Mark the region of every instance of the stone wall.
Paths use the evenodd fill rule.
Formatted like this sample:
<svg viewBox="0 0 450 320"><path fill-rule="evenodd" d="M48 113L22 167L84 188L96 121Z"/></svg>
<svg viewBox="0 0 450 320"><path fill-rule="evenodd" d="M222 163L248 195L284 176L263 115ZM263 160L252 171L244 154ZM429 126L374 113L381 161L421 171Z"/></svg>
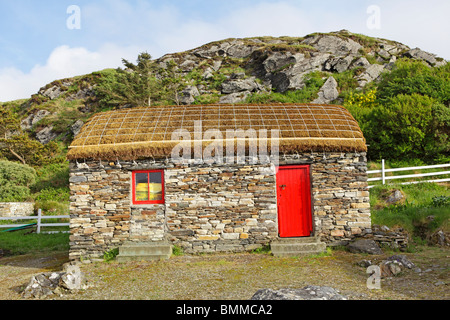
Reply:
<svg viewBox="0 0 450 320"><path fill-rule="evenodd" d="M315 235L320 236L321 240L330 245L344 244L361 233L370 233L371 225L369 195L367 179L367 164L366 153L310 153L299 155L280 156L279 165L300 164L311 164L311 176Z"/></svg>
<svg viewBox="0 0 450 320"><path fill-rule="evenodd" d="M70 259L76 259L100 256L106 251L119 246L126 241L155 241L166 240L181 247L188 252L241 251L257 248L269 243L278 236L276 190L276 168L270 164L221 165L193 164L178 166L167 160L111 163L103 163L96 161L80 164L70 163L71 213ZM329 244L341 244L362 233L370 233L371 227L365 153L308 153L300 155L280 156L280 165L299 164L310 164L311 170L314 234ZM131 204L131 171L148 169L164 169L165 191L165 204L135 205Z"/></svg>
<svg viewBox="0 0 450 320"><path fill-rule="evenodd" d="M186 252L235 251L251 250L265 244L277 237L275 170L269 165L230 165L232 166L190 167L171 170L166 170L166 211L169 240L180 245Z"/></svg>
<svg viewBox="0 0 450 320"><path fill-rule="evenodd" d="M0 217L14 217L29 216L33 215L34 211L34 203L28 202L0 202Z"/></svg>

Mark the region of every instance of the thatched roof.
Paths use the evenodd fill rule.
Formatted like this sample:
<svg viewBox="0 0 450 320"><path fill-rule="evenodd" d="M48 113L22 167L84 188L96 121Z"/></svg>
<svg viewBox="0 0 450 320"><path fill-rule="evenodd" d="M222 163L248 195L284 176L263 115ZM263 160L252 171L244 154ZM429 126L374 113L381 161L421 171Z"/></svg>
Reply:
<svg viewBox="0 0 450 320"><path fill-rule="evenodd" d="M95 114L83 127L70 146L67 159L76 159L131 160L147 157L157 158L170 156L173 147L181 141L172 141L172 131L183 129L190 133L193 146L194 140L194 121L200 120L203 134L210 129L219 130L225 139L227 130L243 130L254 129L257 133L261 129L267 129L268 146L270 150L270 130L275 129L280 130L279 153L290 153L314 151L366 151L365 139L356 121L345 108L335 105L295 104L271 104L269 105L204 105L143 107L117 110ZM211 140L207 141L203 140L203 145L209 144Z"/></svg>

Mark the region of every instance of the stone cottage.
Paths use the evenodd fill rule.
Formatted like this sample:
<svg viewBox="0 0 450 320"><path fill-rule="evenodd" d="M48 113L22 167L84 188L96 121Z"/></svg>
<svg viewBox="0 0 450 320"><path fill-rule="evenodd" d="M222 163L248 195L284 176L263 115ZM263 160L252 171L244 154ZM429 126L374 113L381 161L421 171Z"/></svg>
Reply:
<svg viewBox="0 0 450 320"><path fill-rule="evenodd" d="M135 243L140 244L164 243L181 247L187 252L247 251L270 244L274 250L277 243L290 240L299 243L308 239L328 245L345 242L371 228L366 165L366 143L358 124L345 108L335 105L272 104L268 105L216 105L162 106L123 109L95 114L82 128L71 145L67 156L70 161L71 217L70 258L77 259L102 256L105 251Z"/></svg>

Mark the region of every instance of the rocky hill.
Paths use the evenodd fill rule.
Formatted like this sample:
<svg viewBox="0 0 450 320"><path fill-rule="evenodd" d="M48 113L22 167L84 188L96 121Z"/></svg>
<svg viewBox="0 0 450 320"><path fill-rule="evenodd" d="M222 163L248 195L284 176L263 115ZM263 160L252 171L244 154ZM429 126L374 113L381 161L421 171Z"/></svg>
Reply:
<svg viewBox="0 0 450 320"><path fill-rule="evenodd" d="M155 61L159 68L166 68L171 60L175 62L177 75L182 79L177 102L181 104L226 103L287 102L342 103L348 90L362 90L375 86L381 73L390 71L398 59L405 58L420 60L431 67L443 65L446 61L430 53L394 41L369 37L342 30L338 32L310 34L304 37L258 37L239 39L228 39L207 44L185 52L168 54ZM22 130L27 131L44 145L53 140L67 146L80 129L84 122L94 113L105 110L96 95L96 86L111 70L104 70L85 75L67 79L57 80L45 86L28 99L4 104L11 109L20 117Z"/></svg>

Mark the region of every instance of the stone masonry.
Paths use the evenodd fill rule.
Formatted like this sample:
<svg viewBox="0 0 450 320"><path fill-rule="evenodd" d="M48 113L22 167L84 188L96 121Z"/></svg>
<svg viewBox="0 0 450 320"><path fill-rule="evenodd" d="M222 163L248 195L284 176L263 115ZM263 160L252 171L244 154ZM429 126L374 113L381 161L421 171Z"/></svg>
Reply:
<svg viewBox="0 0 450 320"><path fill-rule="evenodd" d="M108 250L118 247L126 241L168 241L183 248L185 252L247 251L266 245L278 237L276 188L276 167L272 164L196 164L176 165L169 161L157 161L142 160L130 162L112 162L88 161L82 164L72 162L70 166L71 214L70 259L75 260L98 257ZM305 154L280 156L280 165L307 164L311 166L311 186L313 209L314 234L329 244L338 244L347 241L360 234L370 232L371 227L365 153L305 153ZM132 205L131 197L131 171L164 168L165 192L165 204Z"/></svg>
<svg viewBox="0 0 450 320"><path fill-rule="evenodd" d="M0 217L16 217L29 216L33 215L34 211L34 203L30 202L0 202Z"/></svg>

